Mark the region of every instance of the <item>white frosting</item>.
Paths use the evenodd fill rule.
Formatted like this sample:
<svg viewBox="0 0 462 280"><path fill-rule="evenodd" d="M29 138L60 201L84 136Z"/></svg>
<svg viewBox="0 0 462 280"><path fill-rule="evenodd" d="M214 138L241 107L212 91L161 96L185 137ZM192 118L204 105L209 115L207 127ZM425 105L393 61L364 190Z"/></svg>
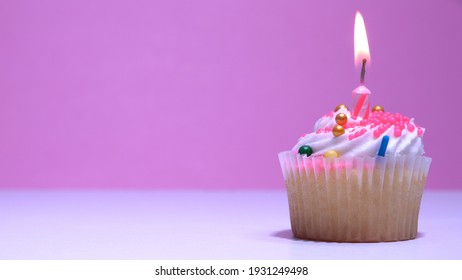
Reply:
<svg viewBox="0 0 462 280"><path fill-rule="evenodd" d="M296 153L302 145L307 145L311 147L313 151L313 156L322 155L327 151L332 150L336 151L341 156L376 156L380 146L383 136L388 135L390 140L385 154L390 156L401 155L424 155L424 146L422 141L423 127L419 133L413 119L408 122L415 127L412 132L408 129L408 123L400 136L396 137L394 134L394 125L392 125L378 137L374 137L374 131L379 128L376 126L372 128L370 123L363 126L359 125L360 119L352 120L349 110L341 109L333 114L328 114L317 121L315 125L315 132L306 135L301 138L292 150ZM319 132L318 129L331 128L336 125L335 120L335 115L339 113L343 113L347 115L349 125L353 124L358 126L346 128L343 135L336 137L330 131L324 132ZM366 130L364 134L351 139L350 135L354 134L362 129Z"/></svg>

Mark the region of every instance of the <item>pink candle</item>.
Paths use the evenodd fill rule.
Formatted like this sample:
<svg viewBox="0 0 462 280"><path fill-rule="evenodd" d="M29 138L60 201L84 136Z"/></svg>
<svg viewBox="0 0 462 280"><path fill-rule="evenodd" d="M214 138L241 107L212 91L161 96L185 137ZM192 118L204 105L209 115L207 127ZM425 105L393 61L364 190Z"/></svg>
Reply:
<svg viewBox="0 0 462 280"><path fill-rule="evenodd" d="M366 30L363 18L359 12L357 11L355 21L354 37L355 59L355 65L362 64L361 76L360 81L360 86L353 90L352 94L354 105L352 111L352 115L355 117L360 117L364 119L368 119L370 112L370 102L369 102L371 91L364 85L364 79L366 67L366 62L370 61L370 54Z"/></svg>
<svg viewBox="0 0 462 280"><path fill-rule="evenodd" d="M356 117L358 116L364 119L368 119L370 112L370 104L369 100L371 92L370 91L365 85L361 85L354 89L352 94L354 105L352 113L352 115Z"/></svg>

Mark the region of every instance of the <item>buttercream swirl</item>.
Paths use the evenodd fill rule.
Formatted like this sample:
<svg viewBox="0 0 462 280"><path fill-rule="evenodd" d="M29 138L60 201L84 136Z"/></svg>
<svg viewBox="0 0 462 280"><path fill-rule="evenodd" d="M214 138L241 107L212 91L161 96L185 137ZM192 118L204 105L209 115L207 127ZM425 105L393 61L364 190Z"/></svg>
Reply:
<svg viewBox="0 0 462 280"><path fill-rule="evenodd" d="M313 152L312 156L322 155L327 151L332 150L336 151L339 156L376 156L382 140L383 136L388 135L389 141L386 153L387 156L405 155L424 155L424 147L422 139L425 129L418 126L414 123L414 120L399 114L395 114L380 112L373 112L368 119L354 118L347 109L342 108L336 112L332 112L319 119L315 125L315 131L301 137L293 149L296 154L302 145L307 145L312 148ZM343 135L336 137L332 134L332 128L336 125L335 116L340 113L344 113L348 117L348 121L345 126L345 132Z"/></svg>

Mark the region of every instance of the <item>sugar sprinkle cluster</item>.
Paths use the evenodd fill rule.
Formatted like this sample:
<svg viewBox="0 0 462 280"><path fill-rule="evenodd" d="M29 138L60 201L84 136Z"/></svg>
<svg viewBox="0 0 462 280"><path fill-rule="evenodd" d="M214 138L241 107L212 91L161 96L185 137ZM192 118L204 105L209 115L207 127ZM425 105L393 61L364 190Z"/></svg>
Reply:
<svg viewBox="0 0 462 280"><path fill-rule="evenodd" d="M369 129L374 129L373 134L374 138L379 138L384 132L388 130L393 126L393 137L401 137L403 130L407 130L412 133L417 129L417 133L420 138L424 132L422 128L411 123L411 119L398 113L393 114L393 113L378 110L371 113L368 119L364 119L358 122L348 122L342 126L346 129L351 129L348 138L350 141L361 136L366 133L368 129L365 128L369 126ZM332 133L332 127L325 127L317 130L316 132L317 134L326 133Z"/></svg>
<svg viewBox="0 0 462 280"><path fill-rule="evenodd" d="M374 106L370 115L365 119L363 119L358 122L356 117L350 116L353 122L349 122L347 116L342 113L336 114L337 111L342 108L348 109L345 105L341 104L335 108L334 112L331 112L323 116L331 118L335 116L336 125L333 127L327 127L321 128L316 131L316 134L328 133L332 133L334 137L337 137L344 134L347 128L349 131L348 139L350 141L363 135L369 130L373 130L373 137L376 139L380 137L393 126L393 136L398 138L402 136L403 131L406 130L412 133L416 130L419 138L424 134L424 129L411 123L411 119L398 113L385 112L382 106ZM384 156L388 142L388 136L383 136L381 145L379 151L379 156ZM305 145L299 148L299 154L310 156L313 152L312 147ZM324 157L338 157L338 152L331 150L324 154Z"/></svg>

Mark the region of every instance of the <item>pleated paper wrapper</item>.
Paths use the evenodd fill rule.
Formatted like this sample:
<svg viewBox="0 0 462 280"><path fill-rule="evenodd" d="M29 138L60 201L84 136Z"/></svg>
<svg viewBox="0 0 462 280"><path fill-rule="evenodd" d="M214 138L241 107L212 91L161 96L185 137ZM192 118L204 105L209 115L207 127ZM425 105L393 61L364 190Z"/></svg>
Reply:
<svg viewBox="0 0 462 280"><path fill-rule="evenodd" d="M352 157L327 158L310 156L303 156L289 151L278 154L288 194L292 232L296 238L324 241L347 242L373 242L406 240L415 238L417 234L420 205L424 187L432 158L421 156Z"/></svg>

